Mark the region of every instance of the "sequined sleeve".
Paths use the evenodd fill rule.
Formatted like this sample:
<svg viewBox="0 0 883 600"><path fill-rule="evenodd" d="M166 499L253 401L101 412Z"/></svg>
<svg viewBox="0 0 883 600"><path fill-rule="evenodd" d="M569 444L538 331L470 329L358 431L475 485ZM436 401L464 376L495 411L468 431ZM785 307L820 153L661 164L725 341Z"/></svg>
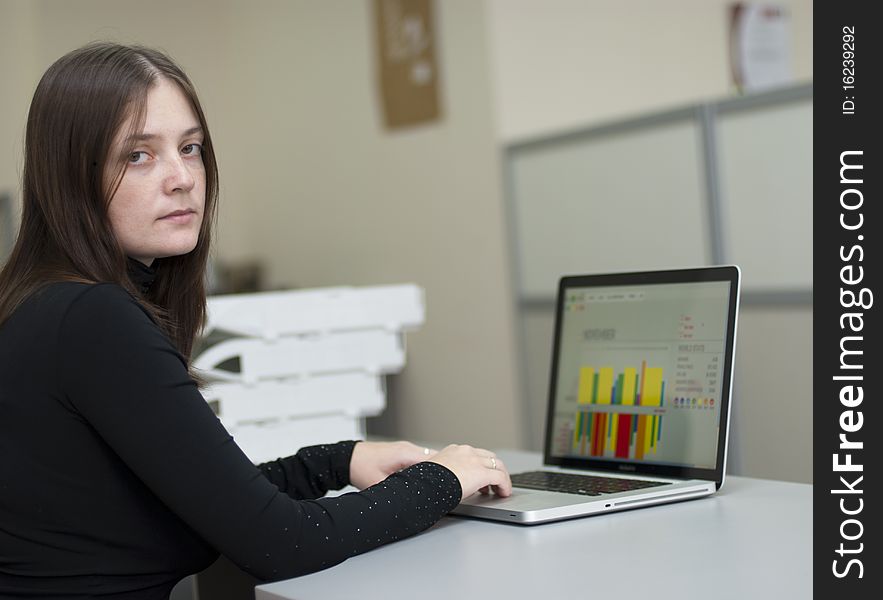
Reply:
<svg viewBox="0 0 883 600"><path fill-rule="evenodd" d="M257 465L261 472L282 491L295 499L311 499L323 496L330 490L339 490L349 484L349 466L356 441L344 441L334 444L327 444L304 447L294 455Z"/></svg>

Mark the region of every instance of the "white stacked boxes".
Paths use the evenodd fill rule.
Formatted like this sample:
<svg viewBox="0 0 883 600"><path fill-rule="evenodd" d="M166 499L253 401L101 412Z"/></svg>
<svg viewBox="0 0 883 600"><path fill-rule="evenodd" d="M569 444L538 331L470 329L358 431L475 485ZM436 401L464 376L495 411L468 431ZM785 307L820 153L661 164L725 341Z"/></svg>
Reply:
<svg viewBox="0 0 883 600"><path fill-rule="evenodd" d="M212 342L194 358L194 365L210 383L202 393L249 458L257 463L292 454L302 446L364 437L365 417L377 415L386 407L384 376L399 371L405 364L404 332L420 327L425 317L423 290L414 284L365 287L345 287L209 297L205 341Z"/></svg>

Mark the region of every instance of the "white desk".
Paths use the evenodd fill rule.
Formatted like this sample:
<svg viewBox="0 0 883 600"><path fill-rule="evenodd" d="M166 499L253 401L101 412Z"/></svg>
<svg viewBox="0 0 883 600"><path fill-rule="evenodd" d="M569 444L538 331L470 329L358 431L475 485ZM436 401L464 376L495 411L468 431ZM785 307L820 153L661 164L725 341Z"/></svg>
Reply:
<svg viewBox="0 0 883 600"><path fill-rule="evenodd" d="M319 573L256 587L256 600L362 600L375 598L387 600L499 598L508 600L594 598L600 600L643 598L762 600L808 599L812 597L812 485L733 477L712 497L680 503L535 526L523 526L447 517L421 535L376 549ZM499 452L512 472L538 467L542 463L540 455L522 452Z"/></svg>

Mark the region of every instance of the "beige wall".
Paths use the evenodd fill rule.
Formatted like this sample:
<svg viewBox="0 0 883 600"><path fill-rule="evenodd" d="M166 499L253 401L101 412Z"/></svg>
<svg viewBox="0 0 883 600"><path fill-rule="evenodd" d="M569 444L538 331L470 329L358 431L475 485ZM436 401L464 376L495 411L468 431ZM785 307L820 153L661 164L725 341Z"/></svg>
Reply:
<svg viewBox="0 0 883 600"><path fill-rule="evenodd" d="M267 114L237 121L227 161L247 166L237 188L227 188L250 207L245 213L255 234L250 248L270 261L273 284L305 286L413 281L426 288L428 321L420 331L408 337L408 366L394 384L391 409L398 434L417 438L510 446L520 444L520 406L515 387L515 356L498 161L492 124L484 12L480 2L437 2L443 115L441 122L389 135L380 126L373 67L371 18L365 2L308 3L309 10L286 8L287 2L238 5L232 55L240 57L238 88L260 98ZM273 60L262 66L247 59L251 51Z"/></svg>
<svg viewBox="0 0 883 600"><path fill-rule="evenodd" d="M199 0L186 2L162 0L147 3L98 0L20 2L0 0L0 24L24 14L22 32L4 41L15 61L2 61L4 86L12 75L20 88L2 107L0 131L21 131L26 103L43 69L62 53L97 37L164 47L185 67L199 89L218 149L222 192L217 254L223 258L266 258L271 284L297 286L415 282L427 290L427 323L408 338L408 364L394 384L391 412L398 434L418 439L467 442L489 446L519 446L522 432L515 380L512 304L509 292L498 159L491 110L485 5L467 0L436 3L443 114L441 122L391 134L381 128L374 74L370 2L264 0L260 2ZM13 150L3 149L2 185L16 177Z"/></svg>
<svg viewBox="0 0 883 600"><path fill-rule="evenodd" d="M727 37L727 9L733 0L489 0L489 37L497 129L500 139L506 142L609 121L724 97L733 91L730 82ZM812 0L775 0L771 3L787 6L791 17L791 49L795 81L807 81L812 79Z"/></svg>
<svg viewBox="0 0 883 600"><path fill-rule="evenodd" d="M10 193L16 200L19 196L22 143L29 99L32 88L33 57L32 44L29 33L32 28L32 7L28 0L0 0L0 78L0 152L0 193ZM0 248L5 248L9 240L0 240ZM6 232L7 227L0 226L0 237ZM16 213L14 217L17 221L18 203L14 202Z"/></svg>

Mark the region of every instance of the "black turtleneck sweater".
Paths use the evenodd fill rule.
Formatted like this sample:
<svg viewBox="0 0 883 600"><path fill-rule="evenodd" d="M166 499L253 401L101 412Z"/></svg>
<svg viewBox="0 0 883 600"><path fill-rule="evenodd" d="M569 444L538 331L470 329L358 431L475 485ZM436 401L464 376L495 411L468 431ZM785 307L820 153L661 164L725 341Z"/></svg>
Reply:
<svg viewBox="0 0 883 600"><path fill-rule="evenodd" d="M329 567L359 553L426 529L457 504L462 491L455 475L437 463L418 463L361 492L320 499L326 491L347 486L353 442L305 448L295 455L256 467L248 460L202 398L187 371L185 361L134 298L116 284L53 283L29 298L0 328L0 598L76 598L165 599L177 581L210 565L220 552L258 579L271 580L292 577ZM133 265L132 279L143 292L152 281L152 271L141 264Z"/></svg>

